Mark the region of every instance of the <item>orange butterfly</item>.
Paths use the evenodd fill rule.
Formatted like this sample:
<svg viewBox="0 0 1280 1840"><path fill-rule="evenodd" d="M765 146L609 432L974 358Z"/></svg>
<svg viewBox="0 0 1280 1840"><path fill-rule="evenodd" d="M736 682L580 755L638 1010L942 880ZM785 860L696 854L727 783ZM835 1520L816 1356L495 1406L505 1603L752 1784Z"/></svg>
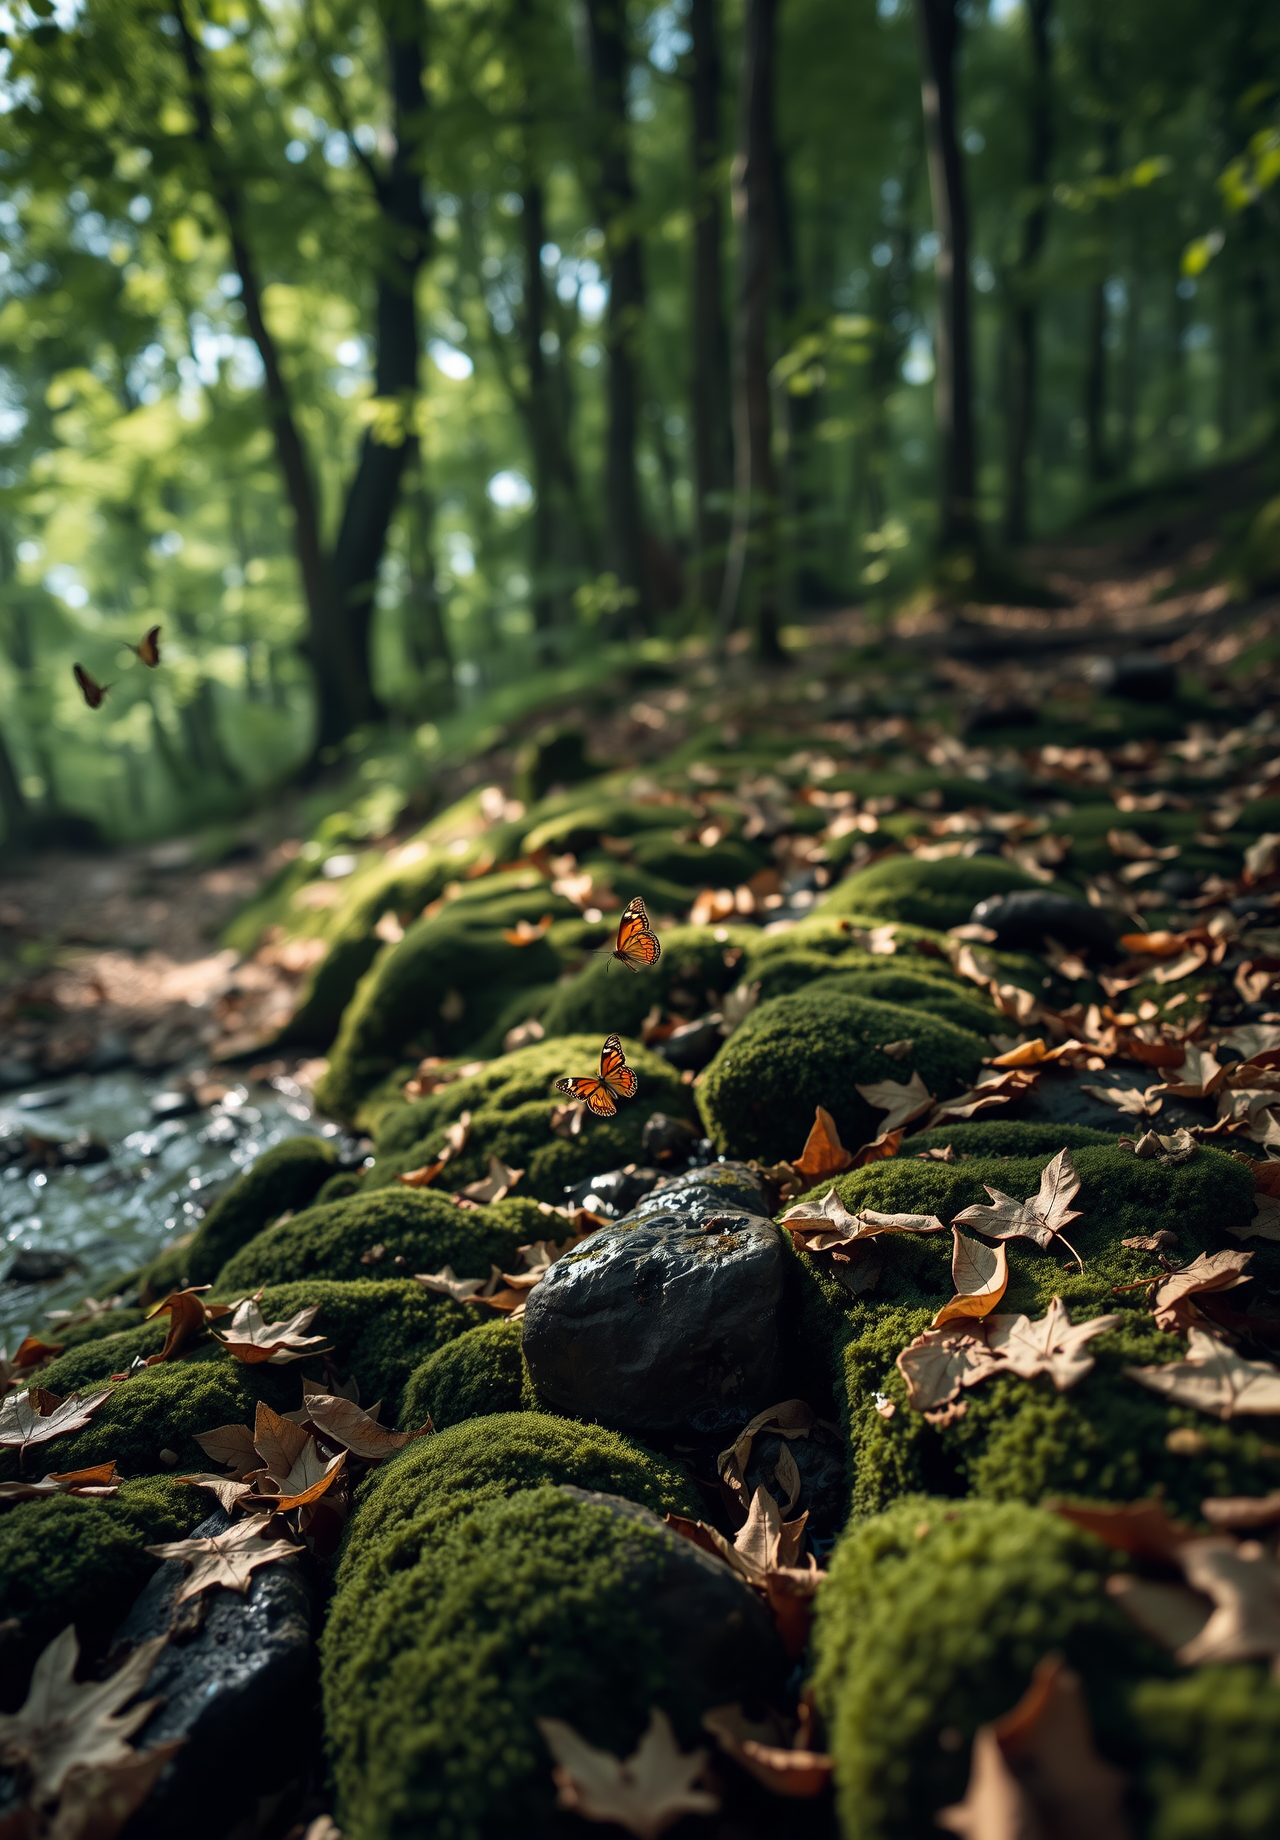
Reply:
<svg viewBox="0 0 1280 1840"><path fill-rule="evenodd" d="M88 706L94 710L100 707L108 691L112 686L99 684L78 662L73 665L74 676Z"/></svg>
<svg viewBox="0 0 1280 1840"><path fill-rule="evenodd" d="M129 647L144 665L150 668L156 668L160 662L159 634L161 629L159 625L155 625L147 631L139 645Z"/></svg>
<svg viewBox="0 0 1280 1840"><path fill-rule="evenodd" d="M617 1111L616 1099L631 1099L638 1091L638 1076L626 1064L619 1038L615 1033L605 1040L601 1054L599 1078L561 1078L555 1082L555 1090L573 1099L584 1101L591 1112L600 1117L613 1117Z"/></svg>
<svg viewBox="0 0 1280 1840"><path fill-rule="evenodd" d="M661 945L651 927L643 899L638 895L629 902L622 915L615 949L611 956L635 972L655 966L661 955Z"/></svg>

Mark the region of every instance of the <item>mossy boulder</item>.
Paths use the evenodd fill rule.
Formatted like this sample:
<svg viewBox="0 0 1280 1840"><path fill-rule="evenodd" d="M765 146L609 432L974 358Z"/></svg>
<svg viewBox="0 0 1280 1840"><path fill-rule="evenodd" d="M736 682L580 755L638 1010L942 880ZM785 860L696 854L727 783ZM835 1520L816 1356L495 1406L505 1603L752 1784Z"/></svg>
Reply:
<svg viewBox="0 0 1280 1840"><path fill-rule="evenodd" d="M966 923L976 902L1014 889L1038 887L1031 877L997 857L954 857L933 861L903 855L893 856L846 877L819 905L823 914L859 914L883 920L899 920L942 931Z"/></svg>
<svg viewBox="0 0 1280 1840"><path fill-rule="evenodd" d="M966 989L952 981L912 971L856 968L845 969L837 960L838 967L809 987L816 996L829 991L845 992L856 997L917 1009L981 1038L1008 1026L993 1006L982 1000L973 985Z"/></svg>
<svg viewBox="0 0 1280 1840"><path fill-rule="evenodd" d="M406 1387L402 1415L406 1424L421 1424L429 1414L438 1431L470 1419L521 1410L525 1379L521 1323L503 1319L479 1324L438 1349L414 1370Z"/></svg>
<svg viewBox="0 0 1280 1840"><path fill-rule="evenodd" d="M912 1840L933 1830L936 1811L963 1799L969 1774L971 1741L978 1727L1010 1710L1026 1690L1037 1662L1061 1654L1082 1679L1096 1746L1127 1775L1134 1830L1157 1840L1262 1840L1280 1821L1280 1690L1259 1666L1206 1668L1179 1679L1171 1657L1136 1630L1104 1591L1114 1556L1054 1514L1021 1504L947 1501L917 1496L846 1534L836 1549L818 1604L814 1630L815 1684L834 1757L840 1827L845 1840Z"/></svg>
<svg viewBox="0 0 1280 1840"><path fill-rule="evenodd" d="M689 805L610 797L595 790L579 792L573 800L561 800L562 809L542 817L524 832L523 848L530 856L546 852L552 856L570 853L581 857L605 836L627 838L657 831L660 825L668 827L662 833L669 839L675 829L692 827L698 823L698 813Z"/></svg>
<svg viewBox="0 0 1280 1840"><path fill-rule="evenodd" d="M698 1090L699 1107L710 1139L721 1154L757 1158L767 1163L799 1154L820 1103L832 1113L844 1141L854 1147L874 1137L884 1116L857 1093L857 1086L886 1080L907 1084L915 1071L939 1099L963 1090L976 1076L990 1045L982 1038L917 1009L863 999L841 990L825 989L820 995L807 990L760 1005L725 1043L703 1075ZM883 1045L908 1039L914 1044L904 1059L883 1054Z"/></svg>
<svg viewBox="0 0 1280 1840"><path fill-rule="evenodd" d="M870 1515L915 1489L1037 1502L1049 1493L1127 1500L1159 1489L1186 1514L1206 1495L1249 1493L1280 1485L1280 1455L1265 1420L1220 1422L1167 1402L1126 1376L1125 1367L1181 1359L1185 1344L1155 1327L1140 1290L1116 1290L1160 1273L1157 1259L1120 1242L1168 1227L1177 1232L1179 1264L1222 1245L1225 1226L1247 1220L1254 1204L1250 1172L1222 1153L1204 1148L1183 1168L1166 1168L1113 1147L1074 1148L1081 1217L1066 1230L1086 1269L1020 1238L1006 1242L1010 1283L999 1308L1041 1319L1055 1294L1063 1299L1075 1324L1115 1311L1122 1323L1089 1343L1096 1367L1070 1390L1059 1394L1048 1378L994 1377L966 1391L963 1417L937 1427L909 1409L896 1358L951 1296L952 1235L896 1236L883 1243L881 1276L872 1294L850 1298L805 1254L799 1254L801 1311L810 1347L827 1337L837 1387L843 1391L852 1459L853 1510ZM1048 1156L977 1156L951 1165L905 1157L852 1172L834 1184L850 1209L935 1214L946 1223L967 1205L987 1203L986 1182L1020 1199L1035 1191ZM1280 1253L1268 1248L1254 1256L1260 1282L1275 1282ZM1190 1455L1169 1434L1191 1426L1198 1434Z"/></svg>
<svg viewBox="0 0 1280 1840"><path fill-rule="evenodd" d="M1063 1148L1114 1147L1119 1134L1083 1126L1020 1120L997 1111L971 1121L947 1124L913 1135L903 1147L903 1156L918 1157L934 1149L952 1148L958 1159L1048 1157Z"/></svg>
<svg viewBox="0 0 1280 1840"><path fill-rule="evenodd" d="M65 1495L19 1503L0 1512L0 1623L6 1626L0 1709L10 1708L22 1697L28 1671L40 1650L69 1623L75 1623L83 1649L90 1655L100 1650L158 1564L145 1550L145 1545L183 1538L208 1512L207 1496L166 1476L124 1482L115 1496L97 1500ZM59 1465L52 1459L31 1471L38 1476Z"/></svg>
<svg viewBox="0 0 1280 1840"><path fill-rule="evenodd" d="M320 1137L297 1136L272 1146L219 1197L188 1244L165 1251L146 1271L143 1282L144 1298L159 1300L172 1289L212 1282L229 1258L281 1213L305 1209L334 1172L336 1154L332 1144Z"/></svg>
<svg viewBox="0 0 1280 1840"><path fill-rule="evenodd" d="M722 996L742 979L744 955L759 937L752 929L678 926L662 932L663 955L654 969L633 974L606 952L560 986L539 1014L547 1037L585 1033L637 1035L650 1009L657 1006L689 1019L718 1007Z"/></svg>

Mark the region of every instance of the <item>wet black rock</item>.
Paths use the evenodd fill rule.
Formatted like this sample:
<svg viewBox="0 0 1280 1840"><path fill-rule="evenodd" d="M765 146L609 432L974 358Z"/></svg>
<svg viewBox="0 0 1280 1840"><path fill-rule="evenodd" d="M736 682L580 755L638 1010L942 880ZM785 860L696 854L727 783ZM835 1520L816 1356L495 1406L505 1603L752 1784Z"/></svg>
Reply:
<svg viewBox="0 0 1280 1840"><path fill-rule="evenodd" d="M782 1503L788 1496L776 1473L785 1446L794 1462L801 1478L800 1494L788 1511L788 1519L808 1512L807 1532L817 1537L828 1537L840 1531L848 1516L848 1489L844 1453L838 1432L816 1423L807 1437L785 1439L772 1431L756 1435L744 1479L750 1494L762 1485Z"/></svg>
<svg viewBox="0 0 1280 1840"><path fill-rule="evenodd" d="M718 1014L712 1014L694 1021L680 1025L665 1039L655 1044L655 1052L673 1066L682 1071L698 1072L710 1063L724 1042L725 1032Z"/></svg>
<svg viewBox="0 0 1280 1840"><path fill-rule="evenodd" d="M204 1624L189 1640L171 1639L148 1678L141 1697L160 1696L162 1703L132 1741L142 1750L176 1739L187 1740L163 1770L153 1794L125 1828L123 1840L218 1840L255 1798L279 1789L305 1766L314 1672L311 1591L302 1560L289 1560L257 1570L246 1595L220 1589L210 1594ZM162 1563L114 1637L113 1651L120 1654L168 1630L184 1574L180 1560ZM203 1538L224 1531L230 1520L219 1510L195 1529Z"/></svg>
<svg viewBox="0 0 1280 1840"><path fill-rule="evenodd" d="M42 1283L59 1279L71 1271L84 1269L72 1252L42 1248L19 1248L6 1272L4 1281L15 1283Z"/></svg>
<svg viewBox="0 0 1280 1840"><path fill-rule="evenodd" d="M1113 958L1117 951L1111 929L1099 912L1079 900L1045 889L1020 889L980 901L972 911L970 922L989 928L996 933L995 945L1002 950L1042 950L1047 937L1067 947L1088 950L1103 958Z"/></svg>
<svg viewBox="0 0 1280 1840"><path fill-rule="evenodd" d="M770 1614L761 1599L722 1562L665 1526L651 1511L622 1497L561 1484L561 1492L577 1502L606 1509L617 1518L659 1534L668 1551L659 1582L645 1584L645 1621L654 1628L694 1697L705 1701L706 1708L732 1701L776 1702L789 1668ZM651 1564L646 1554L637 1565Z"/></svg>
<svg viewBox="0 0 1280 1840"><path fill-rule="evenodd" d="M658 1169L630 1164L621 1168L596 1175L566 1189L569 1205L585 1208L607 1219L616 1220L623 1218L651 1191L661 1178Z"/></svg>
<svg viewBox="0 0 1280 1840"><path fill-rule="evenodd" d="M1206 1126L1213 1122L1216 1102L1185 1099L1164 1095L1160 1111L1151 1118L1127 1112L1082 1090L1086 1085L1140 1093L1161 1080L1160 1070L1114 1063L1101 1072L1059 1068L1043 1071L1037 1090L1013 1102L1008 1115L1034 1122L1076 1125L1136 1137L1151 1129L1167 1135L1180 1127Z"/></svg>
<svg viewBox="0 0 1280 1840"><path fill-rule="evenodd" d="M628 1217L599 1230L557 1263L529 1296L523 1331L523 1349L535 1391L547 1409L637 1433L707 1435L735 1432L750 1416L775 1400L780 1349L783 1270L779 1233L765 1214L762 1191L746 1168L721 1165L692 1172L654 1192Z"/></svg>
<svg viewBox="0 0 1280 1840"><path fill-rule="evenodd" d="M662 1112L656 1112L649 1117L643 1129L642 1148L646 1161L664 1167L684 1164L696 1157L700 1162L710 1159L699 1154L708 1140L700 1137L696 1128L684 1120L673 1118Z"/></svg>

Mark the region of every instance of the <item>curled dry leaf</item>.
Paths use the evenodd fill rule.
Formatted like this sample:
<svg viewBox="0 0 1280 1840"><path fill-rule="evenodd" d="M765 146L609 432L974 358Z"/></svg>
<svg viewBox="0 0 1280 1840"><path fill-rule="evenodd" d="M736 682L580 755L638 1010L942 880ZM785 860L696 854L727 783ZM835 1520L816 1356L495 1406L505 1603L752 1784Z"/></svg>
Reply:
<svg viewBox="0 0 1280 1840"><path fill-rule="evenodd" d="M254 1493L253 1482L210 1473L194 1473L174 1478L179 1482L206 1490L215 1496L222 1508L229 1514L233 1514L236 1508L244 1504Z"/></svg>
<svg viewBox="0 0 1280 1840"><path fill-rule="evenodd" d="M794 1161L792 1166L807 1186L813 1186L825 1178L839 1174L850 1168L853 1162L853 1155L843 1146L833 1116L822 1106L818 1104L815 1108L815 1119L800 1157Z"/></svg>
<svg viewBox="0 0 1280 1840"><path fill-rule="evenodd" d="M445 1167L444 1160L437 1160L429 1164L420 1166L407 1172L398 1173L396 1181L407 1188L415 1189L429 1187L434 1183Z"/></svg>
<svg viewBox="0 0 1280 1840"><path fill-rule="evenodd" d="M1151 1301L1156 1324L1164 1330L1182 1332L1200 1319L1194 1301L1197 1296L1230 1290L1253 1280L1243 1270L1253 1257L1251 1252L1226 1250L1210 1255L1200 1254L1192 1264L1158 1281Z"/></svg>
<svg viewBox="0 0 1280 1840"><path fill-rule="evenodd" d="M119 1486L116 1476L116 1463L112 1461L71 1472L49 1473L41 1481L0 1483L0 1504L38 1498L56 1494L68 1494L84 1498L105 1498L117 1494Z"/></svg>
<svg viewBox="0 0 1280 1840"><path fill-rule="evenodd" d="M888 1080L857 1085L855 1090L870 1106L887 1114L881 1125L882 1134L898 1129L919 1117L933 1105L934 1097L927 1089L918 1072L913 1071L910 1081L905 1083Z"/></svg>
<svg viewBox="0 0 1280 1840"><path fill-rule="evenodd" d="M587 1107L583 1100L553 1103L549 1116L549 1124L552 1134L569 1141L582 1133L587 1116Z"/></svg>
<svg viewBox="0 0 1280 1840"><path fill-rule="evenodd" d="M286 1540L266 1541L259 1521L250 1520L237 1523L220 1534L145 1547L147 1552L161 1559L179 1559L192 1569L174 1603L180 1604L214 1588L223 1587L243 1594L248 1591L254 1571L262 1566L296 1556L302 1549Z"/></svg>
<svg viewBox="0 0 1280 1840"><path fill-rule="evenodd" d="M775 1794L797 1799L810 1799L822 1793L830 1780L832 1768L831 1756L798 1746L795 1738L788 1743L787 1722L771 1714L767 1722L748 1719L738 1703L714 1708L702 1717L703 1728L713 1737L725 1754Z"/></svg>
<svg viewBox="0 0 1280 1840"><path fill-rule="evenodd" d="M145 1722L159 1701L150 1700L121 1712L143 1687L167 1638L159 1637L140 1644L114 1674L104 1682L77 1683L74 1679L79 1653L74 1627L70 1625L49 1643L36 1662L26 1700L17 1713L0 1713L0 1762L25 1773L31 1801L41 1805L58 1797L73 1770L120 1764L135 1756L126 1740Z"/></svg>
<svg viewBox="0 0 1280 1840"><path fill-rule="evenodd" d="M1001 1299L1008 1285L1007 1253L1002 1245L994 1249L964 1236L953 1225L953 1249L952 1272L957 1295L935 1315L931 1327L935 1330L954 1320L987 1317Z"/></svg>
<svg viewBox="0 0 1280 1840"><path fill-rule="evenodd" d="M379 1460L401 1449L411 1441L428 1434L433 1429L430 1419L416 1431L396 1432L381 1426L373 1416L348 1399L325 1394L310 1394L306 1402L311 1421L326 1440L341 1444L354 1455L368 1459Z"/></svg>
<svg viewBox="0 0 1280 1840"><path fill-rule="evenodd" d="M889 1233L921 1234L944 1231L944 1225L938 1217L910 1214L884 1214L868 1209L853 1215L845 1208L834 1186L821 1203L802 1203L788 1210L781 1223L791 1234L795 1244L810 1252L828 1251Z"/></svg>
<svg viewBox="0 0 1280 1840"><path fill-rule="evenodd" d="M915 1046L915 1038L904 1038L879 1045L879 1051L894 1060L899 1061L906 1059L913 1051Z"/></svg>
<svg viewBox="0 0 1280 1840"><path fill-rule="evenodd" d="M1255 1197L1255 1208L1251 1220L1244 1226L1227 1225L1226 1230L1241 1239L1255 1238L1270 1241L1280 1241L1280 1197L1267 1192L1257 1191Z"/></svg>
<svg viewBox="0 0 1280 1840"><path fill-rule="evenodd" d="M1037 1088L1039 1075L1022 1069L1012 1069L1000 1072L989 1068L980 1076L976 1085L952 1099L943 1101L936 1105L929 1117L926 1128L933 1129L945 1122L965 1121L988 1109L1008 1103L1014 1099Z"/></svg>
<svg viewBox="0 0 1280 1840"><path fill-rule="evenodd" d="M487 1177L465 1185L460 1192L464 1197L481 1204L488 1204L503 1199L517 1184L524 1173L523 1169L508 1168L497 1155L489 1155Z"/></svg>
<svg viewBox="0 0 1280 1840"><path fill-rule="evenodd" d="M1080 1679L1058 1656L1040 1661L1027 1692L1015 1708L994 1723L980 1727L974 1738L969 1784L964 1801L938 1812L937 1824L967 1840L1031 1840L1042 1835L1057 1840L1129 1840L1130 1831L1123 1812L1125 1778L1097 1754Z"/></svg>
<svg viewBox="0 0 1280 1840"><path fill-rule="evenodd" d="M1176 1070L1171 1070L1162 1090L1174 1096L1193 1098L1202 1098L1216 1093L1227 1079L1227 1070L1218 1063L1211 1051L1201 1049L1189 1043L1185 1047L1185 1059Z"/></svg>
<svg viewBox="0 0 1280 1840"><path fill-rule="evenodd" d="M815 1421L813 1410L804 1400L793 1397L754 1416L738 1435L732 1446L720 1453L717 1460L717 1468L722 1480L737 1496L744 1508L749 1506L750 1494L746 1486L745 1477L756 1435L763 1433L772 1433L785 1439L808 1437Z"/></svg>
<svg viewBox="0 0 1280 1840"><path fill-rule="evenodd" d="M1083 1262L1062 1235L1062 1229L1081 1215L1070 1206L1081 1186L1069 1150L1063 1148L1042 1171L1038 1192L1021 1203L988 1184L983 1184L992 1200L992 1206L974 1205L955 1215L955 1224L969 1225L991 1239L1026 1238L1045 1250L1054 1246L1056 1238L1071 1251L1083 1271Z"/></svg>
<svg viewBox="0 0 1280 1840"><path fill-rule="evenodd" d="M146 1320L168 1313L169 1327L162 1350L145 1358L145 1365L155 1365L177 1358L189 1351L203 1334L209 1323L230 1313L230 1306L204 1303L203 1295L211 1286L205 1285L172 1292L148 1312Z"/></svg>
<svg viewBox="0 0 1280 1840"><path fill-rule="evenodd" d="M0 1401L0 1446L18 1449L21 1458L29 1447L82 1428L89 1423L91 1416L110 1395L106 1390L85 1399L74 1393L64 1399L38 1389L22 1392Z"/></svg>
<svg viewBox="0 0 1280 1840"><path fill-rule="evenodd" d="M304 1359L329 1350L323 1335L305 1335L321 1306L317 1304L305 1307L288 1320L266 1324L257 1305L260 1294L235 1306L231 1321L224 1332L212 1332L235 1359L247 1364L267 1363L281 1365Z"/></svg>
<svg viewBox="0 0 1280 1840"><path fill-rule="evenodd" d="M1280 1415L1280 1370L1273 1363L1248 1361L1212 1335L1194 1327L1189 1332L1189 1351L1184 1360L1163 1365L1125 1368L1125 1374L1176 1404L1187 1405L1227 1421L1235 1415Z"/></svg>
<svg viewBox="0 0 1280 1840"><path fill-rule="evenodd" d="M1190 1160L1196 1154L1197 1144L1187 1129L1180 1128L1170 1135L1163 1135L1150 1130L1137 1140L1122 1135L1117 1141L1117 1148L1130 1151L1141 1159L1153 1159L1165 1166L1176 1167Z"/></svg>
<svg viewBox="0 0 1280 1840"><path fill-rule="evenodd" d="M207 1432L194 1434L196 1441L212 1461L224 1464L229 1468L235 1481L242 1480L261 1466L262 1460L255 1446L253 1431L245 1424L230 1424L213 1428Z"/></svg>
<svg viewBox="0 0 1280 1840"><path fill-rule="evenodd" d="M812 1611L812 1599L826 1575L809 1555L804 1565L800 1564L808 1513L784 1523L778 1502L769 1491L760 1486L753 1495L746 1522L731 1544L722 1533L702 1522L670 1514L665 1519L673 1530L725 1561L738 1575L767 1598L780 1637L790 1658L799 1658L807 1644Z"/></svg>
<svg viewBox="0 0 1280 1840"><path fill-rule="evenodd" d="M503 928L503 938L508 944L517 947L526 947L535 943L545 936L552 924L552 915L548 913L543 915L536 924L521 918L513 928Z"/></svg>
<svg viewBox="0 0 1280 1840"><path fill-rule="evenodd" d="M1163 1104L1163 1088L1154 1085L1142 1091L1131 1088L1109 1087L1082 1083L1080 1090L1092 1097L1130 1116L1141 1118L1151 1117L1159 1112Z"/></svg>
<svg viewBox="0 0 1280 1840"><path fill-rule="evenodd" d="M436 1160L429 1164L398 1175L397 1180L401 1185L411 1188L430 1187L443 1171L464 1149L469 1138L472 1115L469 1111L465 1111L446 1128L444 1144Z"/></svg>
<svg viewBox="0 0 1280 1840"><path fill-rule="evenodd" d="M1117 1314L1103 1315L1073 1327L1062 1298L1054 1296L1044 1318L1034 1322L1023 1315L992 1315L986 1322L986 1344L991 1352L1001 1357L1006 1367L1024 1379L1048 1373L1059 1393L1070 1388L1094 1368L1094 1357L1083 1352L1086 1344L1096 1336L1116 1327L1123 1319Z"/></svg>
<svg viewBox="0 0 1280 1840"><path fill-rule="evenodd" d="M624 1760L591 1745L566 1721L539 1717L536 1723L556 1763L553 1772L559 1806L592 1821L614 1823L641 1840L654 1840L688 1814L712 1815L719 1810L719 1797L697 1786L705 1768L708 1753L702 1749L683 1754L665 1712L653 1707L648 1727L633 1754Z"/></svg>
<svg viewBox="0 0 1280 1840"><path fill-rule="evenodd" d="M906 1384L909 1408L920 1413L933 1411L955 1399L961 1387L972 1386L996 1371L1000 1364L987 1348L978 1323L955 1321L942 1328L925 1331L897 1356L896 1365Z"/></svg>
<svg viewBox="0 0 1280 1840"><path fill-rule="evenodd" d="M1177 1236L1170 1229L1162 1229L1153 1235L1136 1236L1122 1240L1121 1245L1128 1249L1169 1254L1177 1250L1178 1244Z"/></svg>
<svg viewBox="0 0 1280 1840"><path fill-rule="evenodd" d="M448 1296L459 1302L475 1300L485 1292L487 1286L491 1295L502 1275L499 1267L492 1265L489 1279L460 1279L455 1276L451 1265L447 1265L437 1274L414 1274L414 1280L432 1292Z"/></svg>
<svg viewBox="0 0 1280 1840"><path fill-rule="evenodd" d="M1272 1555L1256 1542L1239 1543L1223 1534L1184 1541L1174 1555L1183 1572L1185 1587L1117 1575L1108 1580L1108 1592L1141 1628L1173 1650L1177 1659L1186 1667L1270 1658L1275 1676L1280 1677L1280 1569Z"/></svg>
<svg viewBox="0 0 1280 1840"><path fill-rule="evenodd" d="M19 1345L11 1361L4 1348L0 1348L0 1395L17 1386L55 1358L63 1351L63 1345L47 1345L34 1336L27 1336Z"/></svg>

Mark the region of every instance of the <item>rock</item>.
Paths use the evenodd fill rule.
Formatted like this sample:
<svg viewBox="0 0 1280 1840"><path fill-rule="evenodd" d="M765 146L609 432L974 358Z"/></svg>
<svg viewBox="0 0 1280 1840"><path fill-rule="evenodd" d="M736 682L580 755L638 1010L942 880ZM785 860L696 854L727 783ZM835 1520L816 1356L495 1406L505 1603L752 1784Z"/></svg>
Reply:
<svg viewBox="0 0 1280 1840"><path fill-rule="evenodd" d="M301 1561L287 1561L257 1570L246 1595L220 1589L210 1594L204 1624L190 1640L171 1639L149 1676L140 1697L160 1696L162 1703L132 1741L141 1751L180 1738L187 1740L162 1773L152 1795L124 1830L124 1840L221 1840L237 1809L249 1808L256 1797L276 1789L305 1770L311 1724L313 1661L311 1588ZM114 1636L113 1651L128 1650L168 1629L184 1571L179 1559L162 1563ZM193 1537L209 1537L231 1524L220 1509L195 1528Z"/></svg>
<svg viewBox="0 0 1280 1840"><path fill-rule="evenodd" d="M1128 1113L1081 1090L1085 1085L1141 1092L1161 1080L1161 1070L1112 1062L1102 1073L1058 1067L1042 1072L1037 1090L1014 1102L1008 1114L1028 1121L1078 1125L1139 1138L1148 1128L1166 1134L1179 1128L1212 1125L1216 1109L1214 1100L1198 1101L1164 1095L1160 1111L1148 1119Z"/></svg>
<svg viewBox="0 0 1280 1840"><path fill-rule="evenodd" d="M1047 936L1065 946L1091 950L1108 959L1117 954L1111 929L1098 911L1079 900L1044 889L1022 889L996 895L975 904L969 921L994 930L998 949L1041 951Z"/></svg>
<svg viewBox="0 0 1280 1840"><path fill-rule="evenodd" d="M82 1269L80 1262L72 1252L43 1248L19 1248L5 1275L5 1283L36 1283L49 1282L65 1276L69 1271Z"/></svg>
<svg viewBox="0 0 1280 1840"><path fill-rule="evenodd" d="M680 1025L664 1040L655 1044L655 1051L671 1065L683 1071L699 1071L713 1059L725 1039L725 1034L719 1015L714 1013L698 1020Z"/></svg>
<svg viewBox="0 0 1280 1840"><path fill-rule="evenodd" d="M1089 670L1090 681L1097 694L1150 703L1170 702L1177 698L1178 676L1176 665L1151 653L1136 653L1115 659L1099 659Z"/></svg>
<svg viewBox="0 0 1280 1840"><path fill-rule="evenodd" d="M161 1091L151 1096L150 1109L152 1116L158 1119L175 1118L188 1115L200 1109L198 1101L191 1092L176 1089Z"/></svg>
<svg viewBox="0 0 1280 1840"><path fill-rule="evenodd" d="M685 1121L656 1111L647 1120L643 1131L642 1144L646 1160L664 1167L698 1157L705 1147L705 1157L699 1160L710 1160L711 1151L707 1140L700 1137L696 1128Z"/></svg>
<svg viewBox="0 0 1280 1840"><path fill-rule="evenodd" d="M848 1488L845 1459L838 1433L815 1424L808 1437L785 1439L773 1432L757 1434L745 1473L746 1487L751 1494L762 1485L782 1503L787 1497L774 1473L784 1446L788 1449L800 1474L802 1488L794 1505L786 1512L789 1519L807 1511L809 1517L807 1532L819 1538L839 1534L848 1516Z"/></svg>
<svg viewBox="0 0 1280 1840"><path fill-rule="evenodd" d="M1176 867L1172 867L1163 871L1156 879L1156 886L1164 893L1179 902L1192 899L1200 892L1201 880L1193 871ZM1262 905L1265 911L1265 901Z"/></svg>
<svg viewBox="0 0 1280 1840"><path fill-rule="evenodd" d="M761 1599L721 1561L670 1529L649 1509L619 1496L562 1483L559 1491L576 1502L604 1508L618 1519L661 1533L670 1555L660 1586L645 1596L645 1617L658 1631L666 1651L676 1660L678 1673L690 1682L694 1692L710 1701L732 1680L735 1699L774 1701L789 1668L771 1616Z"/></svg>
<svg viewBox="0 0 1280 1840"><path fill-rule="evenodd" d="M638 1433L710 1435L732 1432L776 1397L783 1271L779 1238L748 1171L715 1165L663 1186L623 1220L601 1229L556 1263L528 1298L522 1344L533 1385L545 1409ZM719 1167L719 1181L693 1182Z"/></svg>
<svg viewBox="0 0 1280 1840"><path fill-rule="evenodd" d="M622 1219L648 1194L661 1179L658 1169L638 1166L634 1163L589 1178L565 1190L570 1205L585 1208L611 1220Z"/></svg>

